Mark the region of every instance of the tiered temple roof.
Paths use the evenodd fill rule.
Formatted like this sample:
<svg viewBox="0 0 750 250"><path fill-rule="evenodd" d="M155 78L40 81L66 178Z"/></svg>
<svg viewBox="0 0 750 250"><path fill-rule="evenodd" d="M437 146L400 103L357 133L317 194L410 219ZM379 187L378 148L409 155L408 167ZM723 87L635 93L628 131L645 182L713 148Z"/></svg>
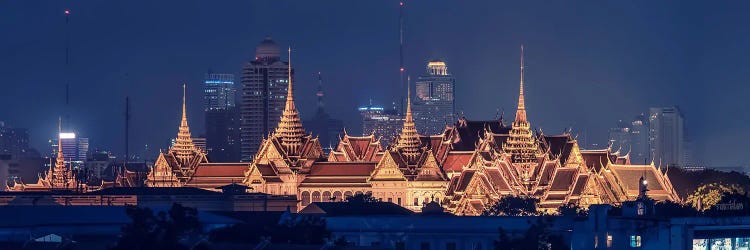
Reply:
<svg viewBox="0 0 750 250"><path fill-rule="evenodd" d="M86 190L86 184L77 182L78 180L75 175L71 166L65 164L65 158L62 147L62 140L58 140L58 147L54 165L51 164L48 170L44 172L44 175L40 175L36 183L27 184L23 183L16 183L11 187L6 188L11 191L41 191L64 190ZM60 117L58 124L58 132L62 132L62 120Z"/></svg>
<svg viewBox="0 0 750 250"><path fill-rule="evenodd" d="M166 153L161 151L146 179L146 185L152 187L178 187L182 186L192 178L201 163L208 163L206 155L193 144L187 120L186 109L186 98L185 85L183 85L183 93L182 116L175 143Z"/></svg>
<svg viewBox="0 0 750 250"><path fill-rule="evenodd" d="M329 153L328 161L333 162L378 162L382 156L384 152L379 140L375 137L374 133L364 136L352 136L344 131L344 136L340 140L336 148Z"/></svg>
<svg viewBox="0 0 750 250"><path fill-rule="evenodd" d="M553 211L562 205L573 203L585 206L598 203L618 204L639 197L639 178L644 178L649 185L646 195L657 200L679 200L667 176L652 165L631 165L627 155L621 156L608 150L581 151L577 142L568 132L558 135L533 134L527 119L523 89L523 57L522 55L521 78L517 114L510 130L500 122L482 125L470 122L462 118L456 126L446 130L446 134L450 133L456 135L452 140L454 146L469 148L472 143L464 138L476 138L470 160L456 160L460 167L452 163L444 165L444 170L451 176L450 183L446 193L448 200L446 204L449 210L457 214L480 214L485 208L505 195L533 197L540 200L539 206L545 211ZM459 152L451 151L448 156Z"/></svg>
<svg viewBox="0 0 750 250"><path fill-rule="evenodd" d="M288 84L286 105L279 123L274 133L262 141L260 149L245 173L243 182L253 187L258 191L273 193L297 193L296 187L311 169L313 163L326 159L318 139L309 134L305 134L293 97L293 85L290 65L288 70Z"/></svg>

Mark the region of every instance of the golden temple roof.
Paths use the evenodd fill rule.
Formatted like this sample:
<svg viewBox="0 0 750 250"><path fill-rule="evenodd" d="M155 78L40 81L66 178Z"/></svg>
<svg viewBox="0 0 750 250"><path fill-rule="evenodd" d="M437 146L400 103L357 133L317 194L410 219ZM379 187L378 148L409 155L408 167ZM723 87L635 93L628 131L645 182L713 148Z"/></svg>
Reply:
<svg viewBox="0 0 750 250"><path fill-rule="evenodd" d="M299 114L294 103L293 90L293 84L291 72L291 48L289 48L288 53L289 60L288 67L288 92L284 111L277 127L274 133L274 137L280 137L282 145L286 151L287 155L299 155L303 142L304 131Z"/></svg>

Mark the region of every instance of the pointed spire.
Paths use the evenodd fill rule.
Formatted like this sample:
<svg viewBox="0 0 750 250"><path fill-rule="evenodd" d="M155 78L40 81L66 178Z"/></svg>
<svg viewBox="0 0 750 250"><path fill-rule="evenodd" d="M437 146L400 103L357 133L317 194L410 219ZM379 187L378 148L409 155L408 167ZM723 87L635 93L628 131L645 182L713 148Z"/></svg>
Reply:
<svg viewBox="0 0 750 250"><path fill-rule="evenodd" d="M70 180L73 180L72 176L72 172L68 170L67 166L65 165L64 158L62 143L62 139L60 135L62 134L62 120L60 116L58 123L58 150L54 166L50 166L50 169L46 177L50 184L52 188L67 188Z"/></svg>
<svg viewBox="0 0 750 250"><path fill-rule="evenodd" d="M60 118L59 116L58 127L58 151L57 158L62 159L63 159L62 142L60 137L59 136L62 132L61 126L62 122L61 116Z"/></svg>
<svg viewBox="0 0 750 250"><path fill-rule="evenodd" d="M518 121L526 121L525 101L524 98L524 48L522 44L521 46L520 69L520 86L519 91L518 108L516 114L515 120Z"/></svg>
<svg viewBox="0 0 750 250"><path fill-rule="evenodd" d="M286 150L287 155L294 156L298 155L302 144L302 139L304 135L304 131L299 114L296 108L293 97L293 86L291 60L291 47L288 48L288 90L286 104L281 118L273 136L280 137L282 145Z"/></svg>
<svg viewBox="0 0 750 250"><path fill-rule="evenodd" d="M511 127L510 136L504 144L503 149L505 152L511 154L512 160L515 163L527 163L536 162L536 154L538 151L538 142L530 128L530 124L527 120L525 107L524 92L524 49L522 44L521 46L520 86L519 91L518 108L516 112L516 117Z"/></svg>
<svg viewBox="0 0 750 250"><path fill-rule="evenodd" d="M183 83L183 92L182 111L182 115L181 126L187 126L186 107L186 84Z"/></svg>
<svg viewBox="0 0 750 250"><path fill-rule="evenodd" d="M410 78L411 77L407 76L407 106L405 119L403 128L398 140L396 147L401 150L402 154L404 155L409 163L414 163L418 159L420 147L420 142L416 127L414 122L411 108L410 85Z"/></svg>
<svg viewBox="0 0 750 250"><path fill-rule="evenodd" d="M184 164L192 157L196 150L196 149L193 143L187 120L186 109L186 84L183 84L182 116L177 136L175 140L175 144L172 146L171 150L175 152L178 159Z"/></svg>

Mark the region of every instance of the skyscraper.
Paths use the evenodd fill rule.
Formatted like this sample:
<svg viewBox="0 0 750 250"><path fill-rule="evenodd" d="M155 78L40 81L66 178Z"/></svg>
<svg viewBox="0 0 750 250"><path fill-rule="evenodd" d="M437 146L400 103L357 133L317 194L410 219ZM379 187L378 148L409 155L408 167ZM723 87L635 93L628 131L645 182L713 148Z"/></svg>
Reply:
<svg viewBox="0 0 750 250"><path fill-rule="evenodd" d="M206 149L209 159L215 162L226 162L239 161L239 119L235 101L236 91L234 75L230 74L214 74L210 73L206 75L204 83L204 105L206 132Z"/></svg>
<svg viewBox="0 0 750 250"><path fill-rule="evenodd" d="M413 105L413 109L416 125L421 134L430 135L442 133L446 126L455 123L454 110L455 112L454 99L455 78L449 74L445 62L441 61L430 61L427 65L427 71L425 75L419 77L416 83L416 98Z"/></svg>
<svg viewBox="0 0 750 250"><path fill-rule="evenodd" d="M631 127L630 123L626 122L622 120L618 120L617 127L609 128L609 141L610 147L614 150L629 150L632 142Z"/></svg>
<svg viewBox="0 0 750 250"><path fill-rule="evenodd" d="M680 166L684 165L684 161L685 155L683 154L684 146L684 118L677 106L665 107L650 108L649 123L650 124L649 135L651 159L657 164L669 166Z"/></svg>
<svg viewBox="0 0 750 250"><path fill-rule="evenodd" d="M631 161L635 164L649 164L649 125L648 120L644 114L640 114L631 122L630 133L630 157Z"/></svg>
<svg viewBox="0 0 750 250"><path fill-rule="evenodd" d="M60 132L58 139L50 140L50 144L53 148L53 155L58 155L58 149L62 148L63 155L65 155L64 161L66 164L70 164L75 168L83 166L83 165L87 158L89 147L89 139L84 137L79 137L76 133L68 132ZM58 143L61 143L61 146L58 146Z"/></svg>
<svg viewBox="0 0 750 250"><path fill-rule="evenodd" d="M29 149L29 134L27 129L23 128L12 128L4 125L6 124L0 121L0 154L6 154L11 155L13 159L19 158L26 153Z"/></svg>
<svg viewBox="0 0 750 250"><path fill-rule="evenodd" d="M371 103L369 104L371 105L359 107L358 109L362 118L362 128L363 134L369 134L374 133L377 138L380 138L380 142L383 147L386 147L393 142L395 138L399 133L404 121L404 117L398 114L397 110L395 108L387 110L381 106L376 106Z"/></svg>
<svg viewBox="0 0 750 250"><path fill-rule="evenodd" d="M242 73L242 90L240 108L240 119L241 161L250 161L258 149L264 137L271 133L279 121L285 106L288 80L287 63L280 60L280 47L270 38L265 38L256 49L255 59L245 64ZM291 74L293 78L293 70Z"/></svg>
<svg viewBox="0 0 750 250"><path fill-rule="evenodd" d="M326 150L335 147L339 140L338 137L343 130L343 122L340 120L332 118L325 110L323 101L324 93L322 87L322 76L320 72L318 74L318 89L316 95L318 99L317 104L317 110L314 116L305 122L304 123L311 133L319 138L321 146Z"/></svg>

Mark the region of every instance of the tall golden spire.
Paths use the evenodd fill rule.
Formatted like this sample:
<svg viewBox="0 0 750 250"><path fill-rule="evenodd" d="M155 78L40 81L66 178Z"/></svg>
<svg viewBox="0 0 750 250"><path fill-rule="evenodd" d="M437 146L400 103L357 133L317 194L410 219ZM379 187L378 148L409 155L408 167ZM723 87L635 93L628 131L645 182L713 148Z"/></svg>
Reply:
<svg viewBox="0 0 750 250"><path fill-rule="evenodd" d="M414 122L412 113L411 108L410 85L410 78L411 77L407 76L407 107L405 119L404 124L396 146L406 158L409 163L415 163L418 158L420 154L419 150L421 145L416 127Z"/></svg>
<svg viewBox="0 0 750 250"><path fill-rule="evenodd" d="M274 136L280 137L282 146L286 149L287 155L294 156L298 155L302 144L302 139L304 135L304 129L303 129L300 117L295 105L293 95L293 85L291 67L291 47L288 50L288 92L284 110L278 126L275 131Z"/></svg>
<svg viewBox="0 0 750 250"><path fill-rule="evenodd" d="M54 188L67 188L69 181L73 180L72 174L65 165L64 158L62 143L62 139L60 135L62 134L61 124L63 119L59 118L58 125L58 150L55 165L51 167L49 172L47 178L50 182L50 185Z"/></svg>
<svg viewBox="0 0 750 250"><path fill-rule="evenodd" d="M523 88L524 84L524 55L523 44L521 47L521 63L520 82L518 106L515 119L512 124L512 128L509 133L509 137L503 145L503 150L511 155L512 162L517 163L529 163L537 161L536 154L538 151L538 143L534 137L530 128L530 124L527 120L525 107L524 92Z"/></svg>
<svg viewBox="0 0 750 250"><path fill-rule="evenodd" d="M175 152L177 157L183 164L192 157L196 150L192 140L191 134L189 130L187 119L186 110L186 86L187 85L183 84L183 93L182 112L182 116L180 125L178 131L177 137L173 146L171 150Z"/></svg>
<svg viewBox="0 0 750 250"><path fill-rule="evenodd" d="M518 108L516 114L515 121L518 122L523 121L527 121L526 114L524 96L524 50L523 45L521 45L520 74L520 86L519 91Z"/></svg>

